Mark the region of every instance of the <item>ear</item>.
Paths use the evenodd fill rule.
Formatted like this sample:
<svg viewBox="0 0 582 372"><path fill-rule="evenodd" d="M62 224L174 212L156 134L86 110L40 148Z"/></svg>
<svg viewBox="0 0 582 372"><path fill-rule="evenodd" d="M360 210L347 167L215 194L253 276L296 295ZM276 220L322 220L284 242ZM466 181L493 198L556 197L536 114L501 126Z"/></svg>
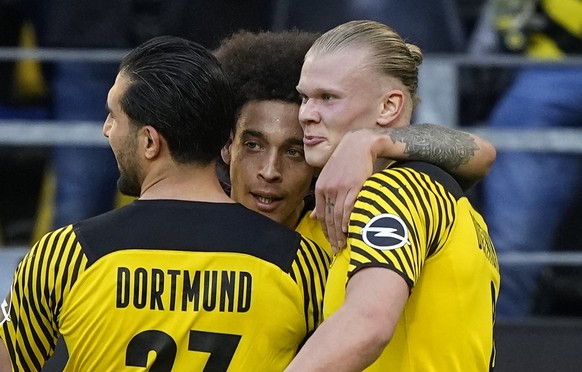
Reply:
<svg viewBox="0 0 582 372"><path fill-rule="evenodd" d="M160 134L155 128L150 125L144 125L140 130L140 139L144 144L144 155L148 160L152 160L156 158L160 153L162 149L162 143L163 139Z"/></svg>
<svg viewBox="0 0 582 372"><path fill-rule="evenodd" d="M396 89L386 92L383 98L382 109L379 118L377 119L377 123L382 126L386 126L391 124L399 118L400 114L404 107L406 98L404 93L400 90Z"/></svg>
<svg viewBox="0 0 582 372"><path fill-rule="evenodd" d="M223 161L228 165L230 165L231 157L231 148L233 141L233 134L231 131L231 134L227 142L223 147L221 150L221 156Z"/></svg>

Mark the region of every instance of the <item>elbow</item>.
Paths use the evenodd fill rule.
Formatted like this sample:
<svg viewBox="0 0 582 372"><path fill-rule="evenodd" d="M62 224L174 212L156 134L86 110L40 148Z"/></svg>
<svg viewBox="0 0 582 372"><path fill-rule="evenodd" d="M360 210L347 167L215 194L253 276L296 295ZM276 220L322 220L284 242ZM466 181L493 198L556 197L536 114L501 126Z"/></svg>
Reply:
<svg viewBox="0 0 582 372"><path fill-rule="evenodd" d="M363 327L365 330L363 339L361 339L359 352L363 355L366 360L366 365L372 364L382 353L391 341L395 330L395 324L390 321L384 321L380 318L368 318L376 320L369 323L369 327Z"/></svg>
<svg viewBox="0 0 582 372"><path fill-rule="evenodd" d="M369 342L367 350L369 350L370 355L369 356L371 362L375 361L379 357L390 342L392 338L392 332L387 332L375 332L369 336Z"/></svg>
<svg viewBox="0 0 582 372"><path fill-rule="evenodd" d="M493 144L489 143L491 142L486 142L486 144L484 147L485 155L486 153L485 160L484 172L483 176L485 176L488 174L496 159L497 154L496 149Z"/></svg>

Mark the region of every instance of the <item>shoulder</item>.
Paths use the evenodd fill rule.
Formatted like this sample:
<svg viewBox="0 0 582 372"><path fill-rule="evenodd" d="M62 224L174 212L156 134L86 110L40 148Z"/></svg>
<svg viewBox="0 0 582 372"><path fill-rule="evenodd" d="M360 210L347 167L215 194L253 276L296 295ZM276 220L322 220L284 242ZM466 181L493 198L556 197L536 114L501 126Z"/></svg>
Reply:
<svg viewBox="0 0 582 372"><path fill-rule="evenodd" d="M248 254L272 262L284 270L288 270L300 246L301 236L296 232L238 204L193 202L174 200L138 200L126 206L94 218L75 224L75 230L88 256L91 264L109 253L137 246L145 250L170 250L208 252L234 252Z"/></svg>
<svg viewBox="0 0 582 372"><path fill-rule="evenodd" d="M404 161L395 163L388 168L371 176L369 180L386 178L394 180L403 185L421 186L436 183L440 185L457 200L464 196L464 192L458 182L447 172L441 168L428 162L414 161Z"/></svg>

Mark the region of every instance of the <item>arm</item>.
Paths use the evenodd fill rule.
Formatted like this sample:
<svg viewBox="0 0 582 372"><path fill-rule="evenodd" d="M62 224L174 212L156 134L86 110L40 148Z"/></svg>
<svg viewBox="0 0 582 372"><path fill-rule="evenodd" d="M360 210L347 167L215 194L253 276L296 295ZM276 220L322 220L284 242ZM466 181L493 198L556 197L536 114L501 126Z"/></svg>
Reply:
<svg viewBox="0 0 582 372"><path fill-rule="evenodd" d="M0 342L0 372L9 372L12 370L11 366L11 362L9 357L8 352L3 342L1 340Z"/></svg>
<svg viewBox="0 0 582 372"><path fill-rule="evenodd" d="M345 245L345 234L351 211L358 193L366 179L373 173L373 163L379 158L398 160L416 160L430 162L446 170L453 175L465 191L487 174L496 157L496 150L491 143L470 133L432 124L416 124L411 126L399 128L379 128L355 130L346 134L319 175L315 188L316 207L312 215L317 217L335 252Z"/></svg>
<svg viewBox="0 0 582 372"><path fill-rule="evenodd" d="M464 190L468 190L472 186L487 175L496 157L496 151L493 145L486 140L467 132L432 124L415 124L408 127L376 130L376 143L371 151L378 158L387 158L397 160L413 160L430 162L442 168L448 172L457 180Z"/></svg>
<svg viewBox="0 0 582 372"><path fill-rule="evenodd" d="M340 309L326 320L307 341L286 371L361 371L376 360L390 341L408 297L409 291L407 284L400 275L393 271L385 268L372 267L363 269L355 274L348 283L346 290L346 300Z"/></svg>

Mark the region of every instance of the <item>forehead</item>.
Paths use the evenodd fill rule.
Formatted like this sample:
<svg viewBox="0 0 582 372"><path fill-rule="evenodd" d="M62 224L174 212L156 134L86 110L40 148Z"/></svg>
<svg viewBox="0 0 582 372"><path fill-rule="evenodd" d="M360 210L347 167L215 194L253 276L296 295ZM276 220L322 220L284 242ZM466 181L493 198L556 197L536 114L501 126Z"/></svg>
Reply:
<svg viewBox="0 0 582 372"><path fill-rule="evenodd" d="M298 86L298 90L305 90L323 88L333 88L337 85L355 80L360 80L370 76L371 70L368 62L369 56L369 52L366 48L358 47L349 47L338 51L328 52L317 54L308 54L304 62L301 72L300 80Z"/></svg>
<svg viewBox="0 0 582 372"><path fill-rule="evenodd" d="M266 137L274 135L289 137L302 137L303 133L298 118L299 104L288 102L268 100L251 101L244 105L239 116L237 123L237 135L242 134L248 131L259 133Z"/></svg>
<svg viewBox="0 0 582 372"><path fill-rule="evenodd" d="M110 109L118 109L120 106L120 100L127 88L129 82L126 76L121 73L118 73L115 79L113 86L110 88L107 99L107 104Z"/></svg>

